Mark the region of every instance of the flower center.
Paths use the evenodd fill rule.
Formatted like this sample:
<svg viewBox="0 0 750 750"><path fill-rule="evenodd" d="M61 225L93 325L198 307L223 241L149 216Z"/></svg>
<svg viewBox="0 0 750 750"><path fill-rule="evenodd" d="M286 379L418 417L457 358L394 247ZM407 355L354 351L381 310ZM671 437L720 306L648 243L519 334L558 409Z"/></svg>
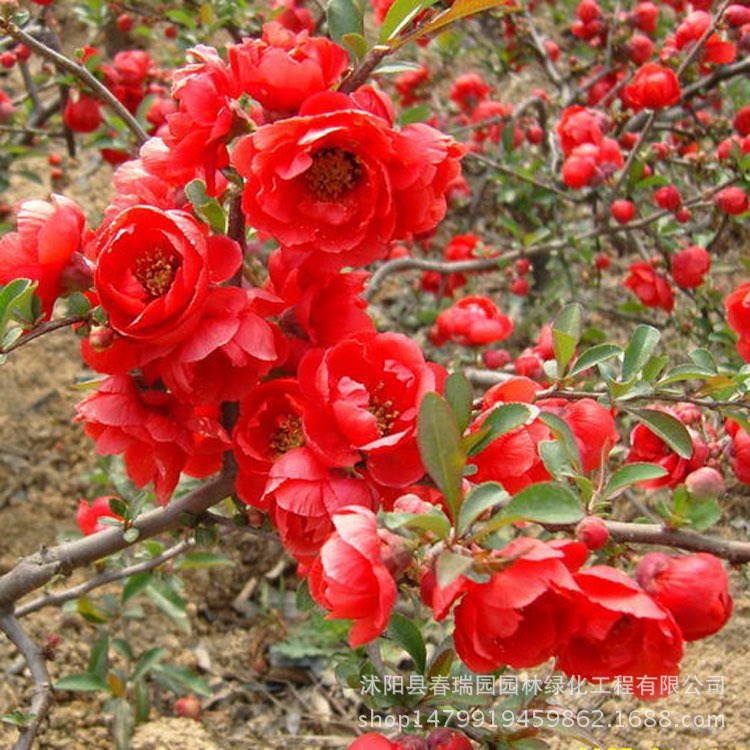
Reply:
<svg viewBox="0 0 750 750"><path fill-rule="evenodd" d="M381 401L372 399L368 410L376 419L378 430L381 437L390 433L394 424L400 415L397 409L394 408L393 402L389 400Z"/></svg>
<svg viewBox="0 0 750 750"><path fill-rule="evenodd" d="M305 181L309 189L320 199L324 201L332 201L340 198L355 187L361 179L363 171L357 155L339 148L326 148L313 153L313 163L304 174Z"/></svg>
<svg viewBox="0 0 750 750"><path fill-rule="evenodd" d="M305 443L302 427L302 421L300 415L286 415L277 421L277 428L271 436L269 443L271 449L275 456L277 457L292 449L303 447Z"/></svg>
<svg viewBox="0 0 750 750"><path fill-rule="evenodd" d="M181 263L179 256L175 253L169 254L157 247L146 252L136 259L134 275L149 296L154 299L164 295L170 289L177 271Z"/></svg>

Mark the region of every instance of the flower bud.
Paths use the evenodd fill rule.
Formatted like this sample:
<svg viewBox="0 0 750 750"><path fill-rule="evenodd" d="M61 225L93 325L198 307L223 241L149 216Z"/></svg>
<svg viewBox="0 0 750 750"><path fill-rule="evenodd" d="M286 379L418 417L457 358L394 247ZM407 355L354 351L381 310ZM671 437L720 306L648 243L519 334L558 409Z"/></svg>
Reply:
<svg viewBox="0 0 750 750"><path fill-rule="evenodd" d="M576 539L584 543L588 549L593 551L602 548L607 542L609 538L609 532L605 522L601 518L594 516L586 516L577 526L575 531Z"/></svg>
<svg viewBox="0 0 750 750"><path fill-rule="evenodd" d="M690 473L685 480L685 485L691 496L698 500L704 500L719 497L725 490L725 485L723 477L716 469L708 467L702 467Z"/></svg>
<svg viewBox="0 0 750 750"><path fill-rule="evenodd" d="M473 750L472 745L465 735L457 730L446 728L438 728L431 732L428 738L429 746L429 750Z"/></svg>

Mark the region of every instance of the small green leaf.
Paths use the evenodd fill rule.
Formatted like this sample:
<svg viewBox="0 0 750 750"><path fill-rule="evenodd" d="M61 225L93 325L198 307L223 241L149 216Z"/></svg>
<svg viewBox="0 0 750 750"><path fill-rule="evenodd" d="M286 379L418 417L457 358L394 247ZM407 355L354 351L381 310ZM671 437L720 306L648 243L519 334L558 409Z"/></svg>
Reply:
<svg viewBox="0 0 750 750"><path fill-rule="evenodd" d="M446 399L451 406L456 417L460 431L463 433L469 425L472 413L473 395L471 386L465 374L461 371L455 371L446 379L444 392Z"/></svg>
<svg viewBox="0 0 750 750"><path fill-rule="evenodd" d="M683 364L675 367L670 370L658 381L657 385L661 386L685 380L713 378L716 374L715 370L703 367L696 364Z"/></svg>
<svg viewBox="0 0 750 750"><path fill-rule="evenodd" d="M130 575L122 589L121 600L123 605L148 586L152 579L153 574L147 571Z"/></svg>
<svg viewBox="0 0 750 750"><path fill-rule="evenodd" d="M395 37L421 12L425 9L435 4L438 0L396 0L390 8L384 20L381 28L380 43L384 43Z"/></svg>
<svg viewBox="0 0 750 750"><path fill-rule="evenodd" d="M461 555L445 550L438 555L435 566L437 582L438 586L442 588L447 586L461 575L469 570L473 564L473 558L468 555Z"/></svg>
<svg viewBox="0 0 750 750"><path fill-rule="evenodd" d="M643 408L630 410L640 421L665 442L681 457L688 459L692 456L693 450L692 440L688 431L681 421L669 414L660 410Z"/></svg>
<svg viewBox="0 0 750 750"><path fill-rule="evenodd" d="M698 501L690 499L683 510L682 513L683 518L688 521L689 525L698 531L703 531L711 527L720 520L722 513L720 506L715 499L710 499Z"/></svg>
<svg viewBox="0 0 750 750"><path fill-rule="evenodd" d="M360 60L364 58L368 51L368 46L366 38L358 33L349 33L343 35L341 40L349 49L353 51L357 59Z"/></svg>
<svg viewBox="0 0 750 750"><path fill-rule="evenodd" d="M64 677L55 683L54 688L57 691L63 690L78 691L97 691L110 692L108 683L100 677L91 673L86 672L84 673L78 673Z"/></svg>
<svg viewBox="0 0 750 750"><path fill-rule="evenodd" d="M456 655L453 649L449 647L442 650L438 649L432 659L426 677L431 678L450 674L451 668Z"/></svg>
<svg viewBox="0 0 750 750"><path fill-rule="evenodd" d="M184 632L190 632L190 625L187 617L186 608L186 602L173 591L163 582L154 578L146 589L147 595L158 608L165 614Z"/></svg>
<svg viewBox="0 0 750 750"><path fill-rule="evenodd" d="M78 599L77 606L77 610L82 617L89 622L96 624L101 624L108 621L108 617L94 605L90 598L83 596Z"/></svg>
<svg viewBox="0 0 750 750"><path fill-rule="evenodd" d="M450 521L442 511L437 507L426 513L411 513L405 512L385 513L383 517L386 528L395 531L401 528L415 529L427 531L435 533L439 539L444 539L448 537L451 526Z"/></svg>
<svg viewBox="0 0 750 750"><path fill-rule="evenodd" d="M109 637L107 633L103 633L94 643L89 659L87 671L97 676L105 681L109 670Z"/></svg>
<svg viewBox="0 0 750 750"><path fill-rule="evenodd" d="M660 338L660 330L648 325L638 325L625 351L623 362L621 380L626 382L639 373L653 355Z"/></svg>
<svg viewBox="0 0 750 750"><path fill-rule="evenodd" d="M397 613L393 613L390 620L387 631L387 636L403 647L406 652L411 656L414 661L417 672L420 674L424 673L426 666L426 651L425 644L419 629L415 624L405 617Z"/></svg>
<svg viewBox="0 0 750 750"><path fill-rule="evenodd" d="M153 666L152 673L155 679L169 689L179 694L186 692L192 692L204 697L210 697L211 691L209 686L205 679L196 674L189 668L176 666L169 663L159 662Z"/></svg>
<svg viewBox="0 0 750 750"><path fill-rule="evenodd" d="M544 524L576 524L584 515L579 499L573 491L566 485L554 482L543 482L531 485L523 489L511 499L510 503L501 510L478 531L474 538L478 540L486 539L489 535L508 524L519 521L529 521Z"/></svg>
<svg viewBox="0 0 750 750"><path fill-rule="evenodd" d="M552 331L554 353L558 366L559 373L562 374L573 357L582 332L582 306L578 303L573 303L566 306L558 316L554 324Z"/></svg>
<svg viewBox="0 0 750 750"><path fill-rule="evenodd" d="M461 434L456 417L448 402L436 393L427 393L422 399L418 415L417 436L421 458L426 470L443 494L449 507L452 517L456 519L461 502L462 494L462 473L466 457L461 444Z"/></svg>
<svg viewBox="0 0 750 750"><path fill-rule="evenodd" d="M702 348L698 348L690 353L689 356L692 361L702 369L711 371L715 374L717 374L718 370L716 362L711 352Z"/></svg>
<svg viewBox="0 0 750 750"><path fill-rule="evenodd" d="M364 37L363 8L358 0L329 0L326 6L326 14L329 34L333 41L342 43L344 36L355 34Z"/></svg>
<svg viewBox="0 0 750 750"><path fill-rule="evenodd" d="M295 600L297 609L302 612L313 611L317 606L317 604L312 597L310 593L308 579L304 578L297 587L296 596Z"/></svg>
<svg viewBox="0 0 750 750"><path fill-rule="evenodd" d="M491 411L479 429L463 438L463 444L468 456L473 456L479 453L497 438L515 429L529 421L539 411L534 407L528 404L511 402L500 405Z"/></svg>
<svg viewBox="0 0 750 750"><path fill-rule="evenodd" d="M569 425L563 419L556 415L551 413L542 411L538 418L548 427L555 437L563 446L568 459L572 465L576 470L580 471L581 467L581 460L580 451L575 437Z"/></svg>
<svg viewBox="0 0 750 750"><path fill-rule="evenodd" d="M32 311L34 292L38 286L37 282L32 283L30 279L15 279L4 286L0 287L0 333L4 332L7 325L14 318L26 321L33 316Z"/></svg>
<svg viewBox="0 0 750 750"><path fill-rule="evenodd" d="M602 495L603 498L611 498L622 490L628 487L642 482L660 478L664 476L668 473L663 467L652 463L640 462L635 462L623 466L613 473L604 488Z"/></svg>
<svg viewBox="0 0 750 750"><path fill-rule="evenodd" d="M167 649L160 647L155 647L144 652L138 659L131 677L132 681L137 681L153 669L155 665L161 661L167 655Z"/></svg>
<svg viewBox="0 0 750 750"><path fill-rule="evenodd" d="M206 184L201 180L197 178L187 184L185 188L185 193L192 205L197 215L202 219L218 234L225 234L227 223L226 215L223 208L216 198L209 196L206 192Z"/></svg>
<svg viewBox="0 0 750 750"><path fill-rule="evenodd" d="M487 510L497 505L506 503L510 496L500 483L488 482L475 487L466 497L460 511L457 530L459 534L463 534L480 515Z"/></svg>
<svg viewBox="0 0 750 750"><path fill-rule="evenodd" d="M125 530L123 534L124 539L128 544L132 544L137 541L140 535L140 532L138 528L134 526L132 526Z"/></svg>

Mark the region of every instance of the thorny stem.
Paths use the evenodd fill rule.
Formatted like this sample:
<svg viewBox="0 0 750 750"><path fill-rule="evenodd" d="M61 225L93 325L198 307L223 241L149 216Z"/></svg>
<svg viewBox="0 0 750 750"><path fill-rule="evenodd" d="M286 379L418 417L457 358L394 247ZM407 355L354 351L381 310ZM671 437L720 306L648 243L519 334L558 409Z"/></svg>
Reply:
<svg viewBox="0 0 750 750"><path fill-rule="evenodd" d="M107 105L124 121L128 128L134 135L139 146L146 142L149 137L135 118L109 90L89 71L83 66L71 60L64 55L56 51L23 30L9 20L0 18L0 29L44 58L54 63L59 69L71 74Z"/></svg>

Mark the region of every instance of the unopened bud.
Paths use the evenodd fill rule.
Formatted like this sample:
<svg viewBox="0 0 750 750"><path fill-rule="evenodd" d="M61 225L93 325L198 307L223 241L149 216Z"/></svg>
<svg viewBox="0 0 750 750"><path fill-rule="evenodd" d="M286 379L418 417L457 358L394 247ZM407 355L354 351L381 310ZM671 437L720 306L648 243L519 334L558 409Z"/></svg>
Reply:
<svg viewBox="0 0 750 750"><path fill-rule="evenodd" d="M609 538L609 532L605 522L601 518L594 516L588 516L581 521L577 526L575 532L576 538L580 541L584 543L589 550L597 550L603 547L607 542Z"/></svg>
<svg viewBox="0 0 750 750"><path fill-rule="evenodd" d="M704 500L719 497L725 491L725 485L723 477L716 469L708 467L702 467L690 473L685 480L685 485L691 496L698 500Z"/></svg>

